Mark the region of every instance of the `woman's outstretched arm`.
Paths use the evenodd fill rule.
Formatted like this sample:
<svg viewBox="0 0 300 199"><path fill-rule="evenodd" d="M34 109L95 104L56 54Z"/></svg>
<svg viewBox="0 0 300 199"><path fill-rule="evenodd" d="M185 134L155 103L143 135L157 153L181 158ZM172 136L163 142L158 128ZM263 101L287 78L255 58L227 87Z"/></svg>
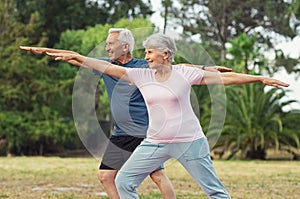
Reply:
<svg viewBox="0 0 300 199"><path fill-rule="evenodd" d="M224 73L219 73L204 71L204 76L200 84L219 84L228 85L245 84L261 82L269 86L280 87L287 87L290 85L276 79L257 75L251 75L239 73L230 72Z"/></svg>
<svg viewBox="0 0 300 199"><path fill-rule="evenodd" d="M69 63L76 66L83 67L96 70L108 75L125 80L125 81L129 81L126 72L125 68L117 65L112 64L109 62L97 59L84 56L79 54L69 53L50 53L46 52L47 55L53 57L55 60L62 61Z"/></svg>
<svg viewBox="0 0 300 199"><path fill-rule="evenodd" d="M20 49L25 51L29 51L35 54L45 54L57 60L66 62L76 66L83 67L96 70L108 75L116 77L122 79L126 81L129 81L126 72L125 68L122 67L117 65L112 64L109 62L92 58L87 57L80 54L74 51L56 49L50 48L36 47L20 46Z"/></svg>

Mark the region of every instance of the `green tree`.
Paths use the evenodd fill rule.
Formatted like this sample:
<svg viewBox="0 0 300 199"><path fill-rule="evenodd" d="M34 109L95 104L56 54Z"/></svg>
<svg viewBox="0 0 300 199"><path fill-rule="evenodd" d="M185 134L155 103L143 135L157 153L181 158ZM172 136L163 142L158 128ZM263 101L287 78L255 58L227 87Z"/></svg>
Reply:
<svg viewBox="0 0 300 199"><path fill-rule="evenodd" d="M273 74L272 67L273 66L269 66L267 60L263 54L262 55L261 49L262 48L257 45L257 36L255 35L248 36L244 33L242 33L242 34L238 36L233 40L229 40L230 47L227 50L228 59L226 63L228 63L225 65L228 65L232 67L235 72L240 72L248 74L252 71L256 71L258 73L262 73L263 70L268 70L269 74Z"/></svg>
<svg viewBox="0 0 300 199"><path fill-rule="evenodd" d="M217 59L223 61L226 59L226 45L229 40L233 40L242 33L249 35L257 34L257 41L265 45L267 50L274 49L274 42L273 44L271 33L289 38L294 38L297 34L297 27L299 27L299 14L297 15L297 8L298 3L296 1L288 2L280 0L273 1L271 0L264 1L252 0L243 1L235 0L226 0L222 1L216 0L203 0L199 1L187 0L182 0L177 7L173 3L170 11L175 22L183 27L183 32L190 35L199 34L201 42L205 43L209 42L209 47L217 50L220 54ZM295 68L295 65L290 66L291 62L285 62L283 66L291 67ZM293 20L298 22L290 24ZM277 65L273 65L275 71ZM287 59L289 57L282 57Z"/></svg>
<svg viewBox="0 0 300 199"><path fill-rule="evenodd" d="M32 13L39 12L43 31L47 33L49 40L46 46L53 47L58 41L61 33L67 30L76 30L94 26L97 24L104 24L108 23L113 24L122 18L128 18L132 19L136 17L146 17L152 14L150 3L141 0L131 1L133 0L119 1L105 0L101 1L87 0L38 0L40 1L32 0L14 0L14 7L18 15L18 21L27 24L29 21Z"/></svg>
<svg viewBox="0 0 300 199"><path fill-rule="evenodd" d="M15 10L13 6L14 1L0 1L0 7L1 11L0 18L1 25L0 40L1 44L0 55L0 59L2 66L0 69L0 94L1 92L0 107L1 112L0 119L0 139L5 140L7 144L5 151L16 155L33 153L42 155L44 153L43 146L54 143L62 145L75 132L72 123L58 114L58 110L51 108L53 103L57 103L56 98L60 95L61 85L52 79L55 74L55 70L47 66L48 62L48 58L44 57L37 58L26 53L21 52L18 47L25 44L44 45L47 41L47 37L43 32L41 26L39 12L33 13L28 24L23 24L17 20ZM34 145L39 145L38 149L33 151Z"/></svg>
<svg viewBox="0 0 300 199"><path fill-rule="evenodd" d="M289 111L288 113L284 114L282 118L283 124L283 131L281 135L280 134L280 139L283 144L280 148L281 150L285 150L292 154L294 160L299 160L300 158L299 147L300 149L300 132L296 129L300 128L299 120L300 118L300 114L299 110Z"/></svg>

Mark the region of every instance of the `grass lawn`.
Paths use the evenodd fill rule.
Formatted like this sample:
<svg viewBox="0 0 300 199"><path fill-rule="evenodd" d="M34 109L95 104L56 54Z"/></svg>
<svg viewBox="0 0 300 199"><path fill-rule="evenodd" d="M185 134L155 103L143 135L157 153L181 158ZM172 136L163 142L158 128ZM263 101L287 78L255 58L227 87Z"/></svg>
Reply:
<svg viewBox="0 0 300 199"><path fill-rule="evenodd" d="M93 198L106 199L104 190L97 178L97 172L99 161L93 158L70 158L48 157L0 157L0 198L10 198L15 199L20 198L24 199L41 198L80 199ZM300 197L300 161L227 161L215 160L214 163L217 173L233 199L295 199ZM167 174L175 187L178 199L190 199L207 198L206 196L189 175L175 160L170 160L165 165ZM138 189L142 199L161 198L157 187L147 178Z"/></svg>

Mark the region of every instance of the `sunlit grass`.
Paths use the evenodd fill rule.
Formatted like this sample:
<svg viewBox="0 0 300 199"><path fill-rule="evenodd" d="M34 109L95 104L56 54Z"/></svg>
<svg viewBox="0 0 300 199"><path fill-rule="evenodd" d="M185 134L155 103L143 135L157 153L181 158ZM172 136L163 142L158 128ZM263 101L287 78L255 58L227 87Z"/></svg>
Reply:
<svg viewBox="0 0 300 199"><path fill-rule="evenodd" d="M93 158L70 158L48 157L2 157L0 160L0 198L49 198L72 199L96 198L106 199L104 190L97 178L97 173L99 161ZM300 194L300 161L227 161L215 160L214 164L219 177L233 198L246 199L260 198L261 199L296 199ZM207 197L185 170L176 161L172 160L165 164L167 174L175 187L178 199L190 199L207 198ZM161 198L158 189L148 177L138 189L142 199L150 199Z"/></svg>

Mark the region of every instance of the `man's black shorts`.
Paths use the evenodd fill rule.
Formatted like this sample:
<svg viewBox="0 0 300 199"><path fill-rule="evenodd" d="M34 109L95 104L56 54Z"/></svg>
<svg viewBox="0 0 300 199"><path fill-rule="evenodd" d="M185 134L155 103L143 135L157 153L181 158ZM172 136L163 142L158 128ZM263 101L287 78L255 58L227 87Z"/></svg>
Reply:
<svg viewBox="0 0 300 199"><path fill-rule="evenodd" d="M110 141L103 156L101 164L99 168L100 169L115 170L119 170L122 166L128 159L137 146L142 142L144 138L140 138L131 136L111 136Z"/></svg>

